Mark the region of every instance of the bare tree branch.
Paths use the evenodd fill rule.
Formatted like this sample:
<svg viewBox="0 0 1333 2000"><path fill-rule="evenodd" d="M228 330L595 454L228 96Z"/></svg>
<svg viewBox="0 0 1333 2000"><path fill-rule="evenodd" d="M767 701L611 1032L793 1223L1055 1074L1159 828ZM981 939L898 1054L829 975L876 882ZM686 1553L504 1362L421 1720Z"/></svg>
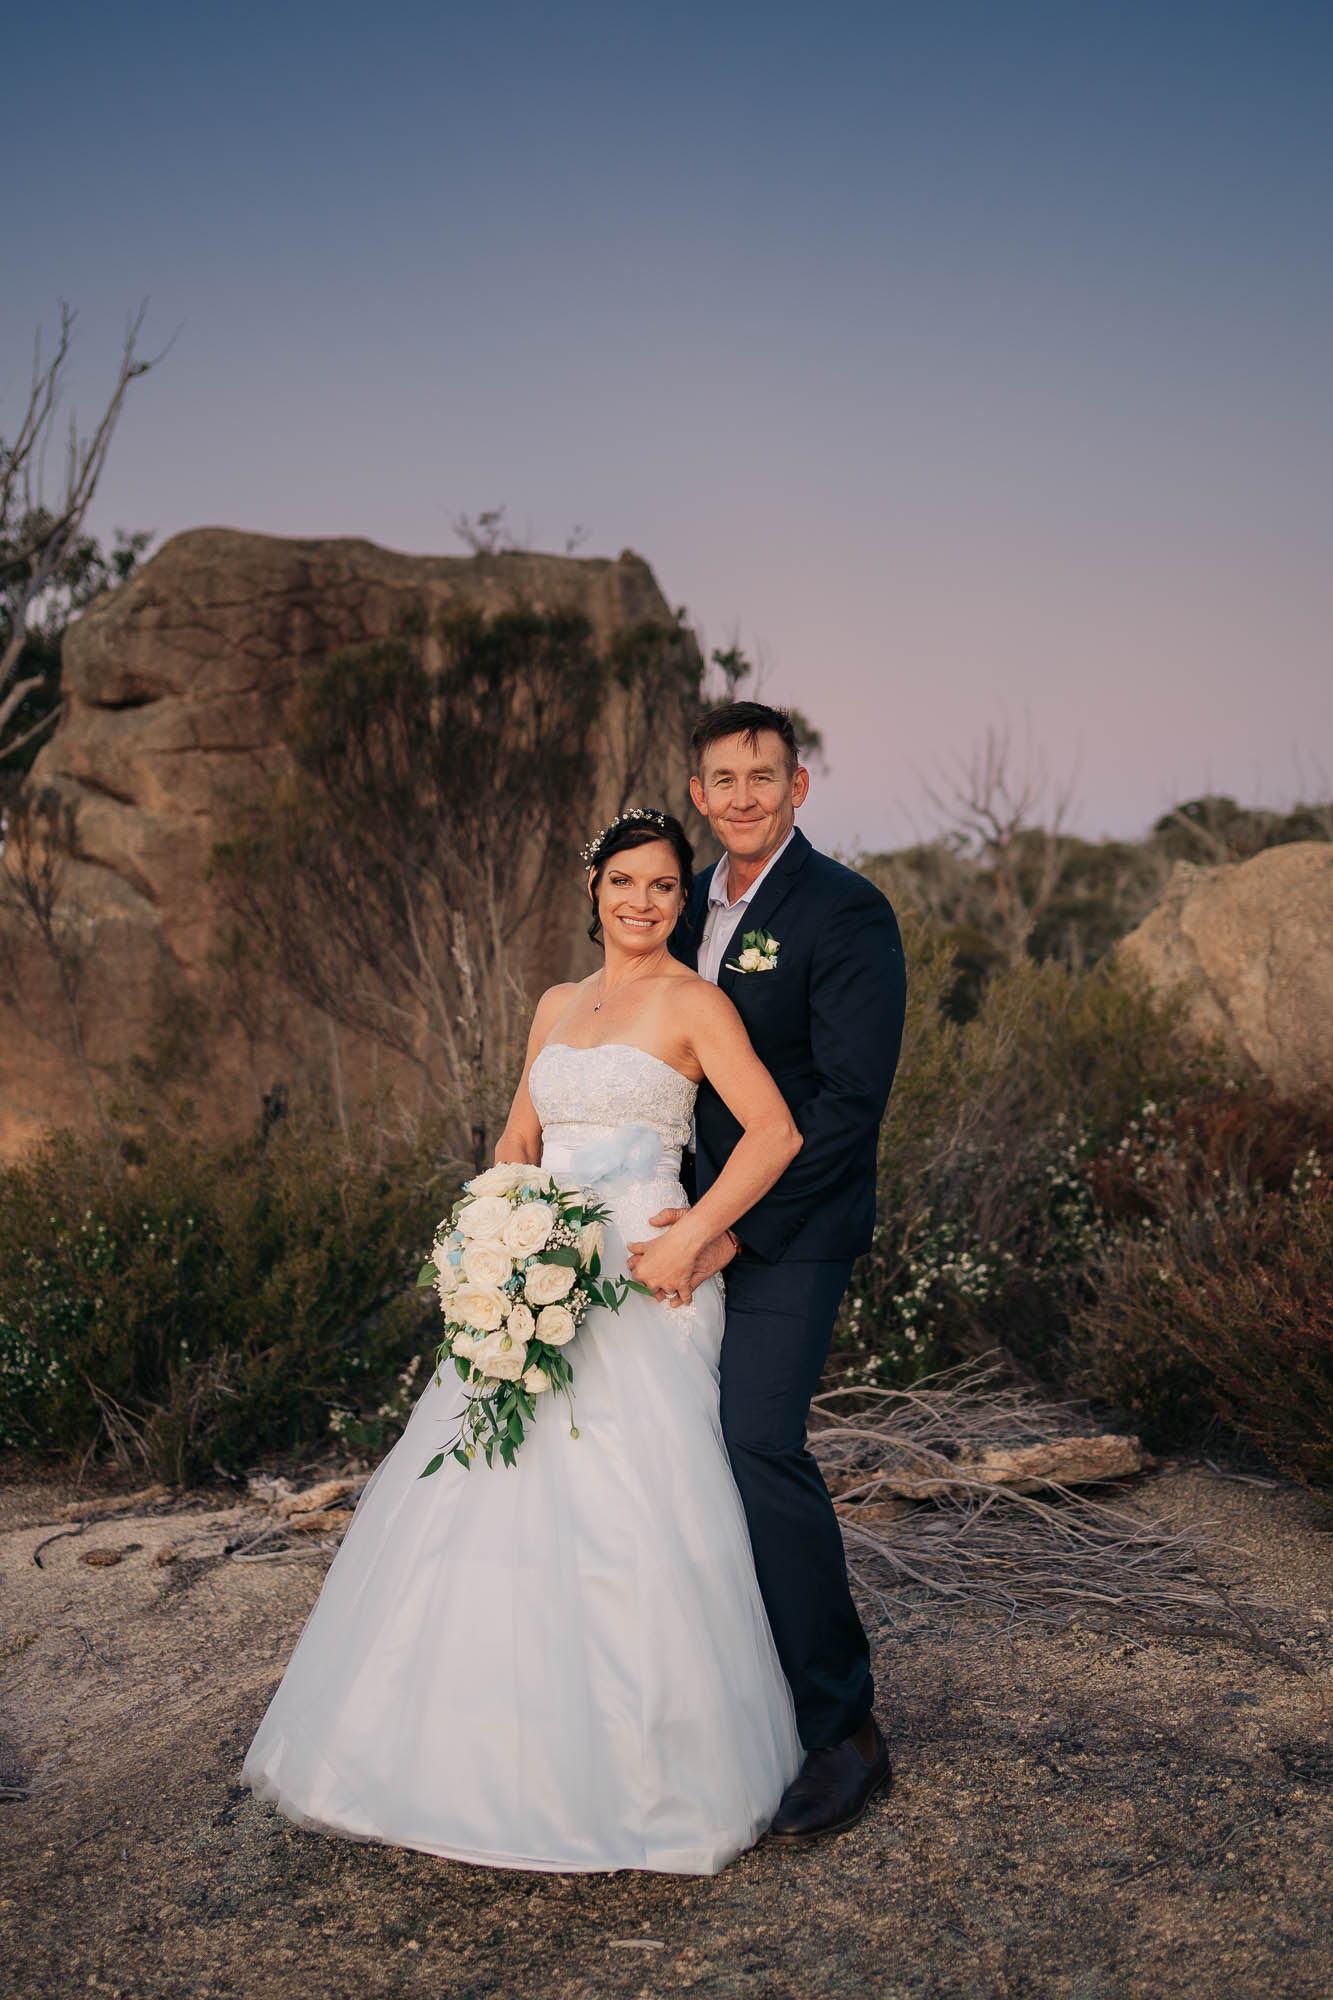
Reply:
<svg viewBox="0 0 1333 2000"><path fill-rule="evenodd" d="M1035 926L1050 904L1059 882L1064 831L1073 800L1073 779L1053 789L1044 758L1027 741L1021 760L1016 759L1008 728L990 727L968 755L956 759L941 787L925 786L926 795L955 846L982 862L992 873L995 923L1007 957L1014 963L1024 955Z"/></svg>
<svg viewBox="0 0 1333 2000"><path fill-rule="evenodd" d="M29 637L32 611L60 576L79 537L106 464L111 442L131 383L155 367L170 349L171 342L151 359L140 358L138 349L147 309L146 299L129 323L110 396L90 436L80 436L76 419L71 419L65 451L65 472L58 501L48 506L44 494L44 471L78 314L66 302L60 305L60 330L52 358L43 365L40 329L35 340L33 374L27 402L12 442L0 441L0 593L7 636L0 657L0 694L12 680ZM12 703L0 715L0 727L18 705Z"/></svg>

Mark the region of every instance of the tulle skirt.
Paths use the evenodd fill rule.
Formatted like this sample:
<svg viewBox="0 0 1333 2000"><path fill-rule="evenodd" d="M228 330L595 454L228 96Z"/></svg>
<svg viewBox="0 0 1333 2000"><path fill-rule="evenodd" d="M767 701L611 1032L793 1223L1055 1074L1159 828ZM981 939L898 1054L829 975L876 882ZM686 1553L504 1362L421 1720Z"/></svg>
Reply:
<svg viewBox="0 0 1333 2000"><path fill-rule="evenodd" d="M577 1440L563 1398L543 1397L513 1469L447 1461L430 1479L418 1475L456 1431L462 1387L453 1373L424 1390L402 1439L374 1473L244 1764L243 1781L299 1825L482 1864L534 1870L714 1873L761 1835L802 1758L791 1702L758 1591L744 1516L722 1442L717 1405L723 1290L713 1279L687 1308L669 1308L632 1293L620 1313L590 1312L569 1352L574 1363ZM644 1215L684 1199L676 1182L636 1188L608 1232L608 1269L623 1268L624 1225L641 1234Z"/></svg>

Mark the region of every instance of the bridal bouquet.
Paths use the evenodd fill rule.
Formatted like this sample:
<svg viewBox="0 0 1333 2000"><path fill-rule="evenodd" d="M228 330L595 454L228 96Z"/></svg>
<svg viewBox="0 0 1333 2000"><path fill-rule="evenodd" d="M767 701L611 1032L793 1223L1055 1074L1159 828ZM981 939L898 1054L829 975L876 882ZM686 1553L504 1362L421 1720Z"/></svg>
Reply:
<svg viewBox="0 0 1333 2000"><path fill-rule="evenodd" d="M431 1256L419 1274L418 1285L438 1288L446 1329L437 1352L436 1375L450 1360L469 1390L456 1442L432 1458L419 1477L437 1472L449 1451L466 1468L480 1451L489 1466L496 1452L511 1467L540 1395L563 1392L573 1415L571 1362L565 1352L589 1308L597 1304L617 1313L630 1290L647 1291L633 1280L603 1278L601 1264L607 1209L584 1188L564 1186L536 1166L502 1163L472 1179L436 1233Z"/></svg>

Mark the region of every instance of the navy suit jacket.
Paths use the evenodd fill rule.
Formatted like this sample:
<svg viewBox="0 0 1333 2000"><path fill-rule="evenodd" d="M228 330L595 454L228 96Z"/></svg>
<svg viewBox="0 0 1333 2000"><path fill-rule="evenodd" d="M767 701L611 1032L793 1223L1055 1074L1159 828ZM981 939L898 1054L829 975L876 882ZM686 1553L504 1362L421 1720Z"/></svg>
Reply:
<svg viewBox="0 0 1333 2000"><path fill-rule="evenodd" d="M875 1217L877 1140L901 1045L906 990L903 948L893 909L869 880L816 851L798 829L742 917L717 982L739 1010L752 1043L783 1095L803 1136L802 1151L772 1189L733 1226L742 1243L764 1259L843 1260L870 1248ZM707 1192L741 1134L741 1126L706 1079L696 1100L696 1190ZM696 970L712 868L696 880L689 906L672 939L673 954ZM745 933L758 930L780 941L774 971L743 973L733 970Z"/></svg>

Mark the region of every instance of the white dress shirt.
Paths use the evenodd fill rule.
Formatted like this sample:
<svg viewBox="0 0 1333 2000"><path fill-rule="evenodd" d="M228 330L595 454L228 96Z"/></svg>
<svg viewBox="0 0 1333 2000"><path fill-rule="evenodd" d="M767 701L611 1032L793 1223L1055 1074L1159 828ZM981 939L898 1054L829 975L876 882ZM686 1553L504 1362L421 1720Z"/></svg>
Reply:
<svg viewBox="0 0 1333 2000"><path fill-rule="evenodd" d="M794 827L748 889L733 902L728 901L729 866L730 856L725 854L719 862L710 881L706 915L697 960L697 970L702 977L716 983L731 944L741 926L741 921L758 890L794 837Z"/></svg>

